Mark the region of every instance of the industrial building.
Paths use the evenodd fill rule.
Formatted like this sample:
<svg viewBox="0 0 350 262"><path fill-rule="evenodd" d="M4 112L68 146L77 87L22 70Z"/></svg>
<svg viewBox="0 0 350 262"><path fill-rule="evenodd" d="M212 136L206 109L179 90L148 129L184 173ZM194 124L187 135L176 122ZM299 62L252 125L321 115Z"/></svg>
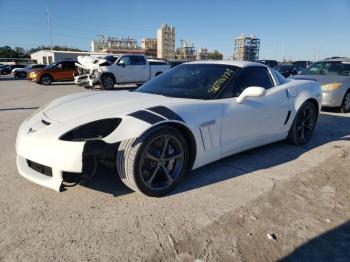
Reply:
<svg viewBox="0 0 350 262"><path fill-rule="evenodd" d="M175 27L169 26L166 24L162 24L160 28L157 31L157 58L164 59L174 59L175 57Z"/></svg>
<svg viewBox="0 0 350 262"><path fill-rule="evenodd" d="M41 50L31 54L31 59L36 61L37 63L44 64L50 64L57 61L66 60L77 59L78 56L82 55L82 56L86 55L101 56L106 55L106 53L88 52L65 51L45 50Z"/></svg>
<svg viewBox="0 0 350 262"><path fill-rule="evenodd" d="M153 38L145 38L141 39L141 49L145 51L145 56L146 54L148 58L157 58L157 39Z"/></svg>
<svg viewBox="0 0 350 262"><path fill-rule="evenodd" d="M91 51L94 52L110 53L115 54L145 54L145 50L141 50L141 48L137 43L136 39L130 37L124 38L119 38L108 36L110 37L106 38L102 35L99 36L101 37L97 40L92 40L91 43Z"/></svg>
<svg viewBox="0 0 350 262"><path fill-rule="evenodd" d="M254 61L258 59L259 58L260 40L261 39L256 38L255 35L248 36L244 36L242 33L239 37L235 38L234 44L235 43L233 59L235 60L248 61Z"/></svg>
<svg viewBox="0 0 350 262"><path fill-rule="evenodd" d="M196 60L196 51L194 45L192 45L194 44L184 40L180 40L180 48L177 49L176 54L176 59L183 61L192 61Z"/></svg>
<svg viewBox="0 0 350 262"><path fill-rule="evenodd" d="M207 60L208 58L208 49L206 48L200 48L197 50L196 59L197 60Z"/></svg>

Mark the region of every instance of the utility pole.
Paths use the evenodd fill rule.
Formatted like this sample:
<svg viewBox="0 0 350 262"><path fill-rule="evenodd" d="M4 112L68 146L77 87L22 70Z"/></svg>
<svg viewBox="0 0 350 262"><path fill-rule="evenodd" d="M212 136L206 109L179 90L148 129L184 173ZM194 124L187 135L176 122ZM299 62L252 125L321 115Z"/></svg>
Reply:
<svg viewBox="0 0 350 262"><path fill-rule="evenodd" d="M50 47L51 51L53 49L52 40L51 25L49 11L48 6L47 9L47 16L48 28L50 43Z"/></svg>

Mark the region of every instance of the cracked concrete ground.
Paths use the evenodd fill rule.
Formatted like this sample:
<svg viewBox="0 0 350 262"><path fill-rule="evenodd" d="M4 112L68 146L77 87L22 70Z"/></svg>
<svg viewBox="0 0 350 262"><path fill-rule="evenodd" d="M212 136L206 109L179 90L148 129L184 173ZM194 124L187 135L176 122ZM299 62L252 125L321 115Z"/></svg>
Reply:
<svg viewBox="0 0 350 262"><path fill-rule="evenodd" d="M64 83L46 87L22 80L0 79L0 165L0 189L2 193L0 200L0 261L46 261L51 260L70 261L74 260L85 261L91 260L106 261L165 261L169 260L190 261L201 259L208 261L226 260L249 261L255 258L261 261L274 261L292 254L304 254L303 244L337 227L348 229L347 223L350 217L347 201L349 166L350 115L334 113L322 113L313 138L307 146L297 147L280 142L226 158L197 170L188 175L170 195L159 199L151 198L132 192L122 184L113 170L104 168L89 182L60 193L36 185L19 176L16 169L14 144L17 130L21 122L37 107L57 97L76 92L84 92L85 89ZM268 240L265 234L276 234L277 240ZM323 212L333 210L335 217ZM321 223L321 219L330 219L330 223ZM343 230L340 239L347 237ZM292 255L288 259L300 258Z"/></svg>

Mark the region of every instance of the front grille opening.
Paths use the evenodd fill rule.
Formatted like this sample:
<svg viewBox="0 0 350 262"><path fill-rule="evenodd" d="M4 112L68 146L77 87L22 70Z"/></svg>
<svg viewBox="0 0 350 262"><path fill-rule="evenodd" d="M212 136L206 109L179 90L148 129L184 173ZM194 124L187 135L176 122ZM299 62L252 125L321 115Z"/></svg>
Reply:
<svg viewBox="0 0 350 262"><path fill-rule="evenodd" d="M52 168L35 162L30 160L27 160L27 163L30 168L42 174L47 176L52 177Z"/></svg>

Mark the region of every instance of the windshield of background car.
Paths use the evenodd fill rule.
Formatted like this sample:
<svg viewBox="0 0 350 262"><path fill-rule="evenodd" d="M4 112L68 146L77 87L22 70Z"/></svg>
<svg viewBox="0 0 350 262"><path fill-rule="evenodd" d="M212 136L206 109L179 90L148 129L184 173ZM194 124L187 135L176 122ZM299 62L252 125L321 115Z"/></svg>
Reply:
<svg viewBox="0 0 350 262"><path fill-rule="evenodd" d="M108 56L102 57L111 63L113 63L119 58L117 56L113 56L112 55Z"/></svg>
<svg viewBox="0 0 350 262"><path fill-rule="evenodd" d="M56 66L57 62L54 62L54 63L46 65L45 68L54 68Z"/></svg>
<svg viewBox="0 0 350 262"><path fill-rule="evenodd" d="M303 75L335 75L350 76L350 64L346 63L342 63L341 61L332 61L327 62L317 62L313 64L300 73Z"/></svg>
<svg viewBox="0 0 350 262"><path fill-rule="evenodd" d="M280 72L282 72L289 71L291 68L291 66L287 65L283 65L275 67L275 71L276 70Z"/></svg>
<svg viewBox="0 0 350 262"><path fill-rule="evenodd" d="M235 74L239 68L234 66L217 64L182 64L154 78L137 89L136 92L141 92L146 93L157 94L172 97L196 99L213 99L226 85Z"/></svg>
<svg viewBox="0 0 350 262"><path fill-rule="evenodd" d="M293 62L292 64L297 67L300 68L304 68L304 70L307 66L307 61L295 61L297 62Z"/></svg>

